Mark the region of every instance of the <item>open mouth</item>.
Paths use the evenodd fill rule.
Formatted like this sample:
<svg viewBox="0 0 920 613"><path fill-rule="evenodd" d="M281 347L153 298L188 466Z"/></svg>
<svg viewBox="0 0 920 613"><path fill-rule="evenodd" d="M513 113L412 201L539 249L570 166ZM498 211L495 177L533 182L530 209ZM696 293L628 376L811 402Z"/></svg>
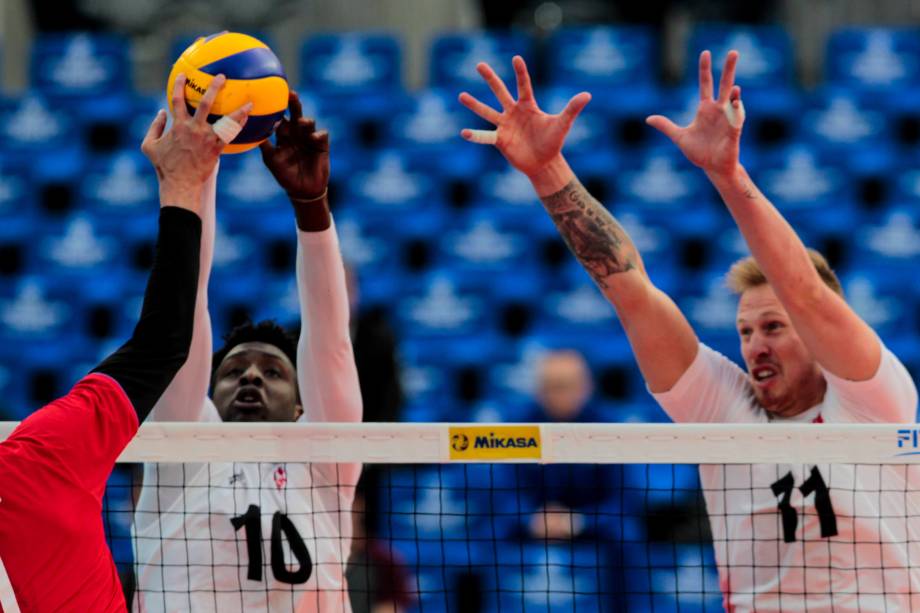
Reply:
<svg viewBox="0 0 920 613"><path fill-rule="evenodd" d="M778 370L772 366L759 366L752 369L751 376L754 381L759 384L765 384L778 376Z"/></svg>
<svg viewBox="0 0 920 613"><path fill-rule="evenodd" d="M253 387L244 387L239 390L233 400L231 406L242 414L252 414L260 412L265 408L264 400L260 391Z"/></svg>

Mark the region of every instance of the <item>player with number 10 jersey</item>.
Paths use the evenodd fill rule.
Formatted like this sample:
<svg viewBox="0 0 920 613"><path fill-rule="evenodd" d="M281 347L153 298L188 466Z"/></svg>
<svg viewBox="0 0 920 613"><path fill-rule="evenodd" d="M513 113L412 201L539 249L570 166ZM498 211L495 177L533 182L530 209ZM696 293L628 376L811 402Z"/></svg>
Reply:
<svg viewBox="0 0 920 613"><path fill-rule="evenodd" d="M137 581L134 611L297 612L350 610L344 574L351 543L351 506L361 464L225 463L202 464L147 464L135 514L134 535ZM297 343L271 321L237 327L226 338L226 345L211 358L212 342L206 295L214 241L216 173L211 177L205 199L198 300L190 357L156 407L151 418L162 421L261 421L354 422L362 420L361 397L349 333L349 307L342 259L325 192L328 179L328 134L315 131L313 121L302 118L296 94L291 95L291 116L277 130L277 145L262 144L263 160L291 198L297 222L297 286L301 309L301 334Z"/></svg>

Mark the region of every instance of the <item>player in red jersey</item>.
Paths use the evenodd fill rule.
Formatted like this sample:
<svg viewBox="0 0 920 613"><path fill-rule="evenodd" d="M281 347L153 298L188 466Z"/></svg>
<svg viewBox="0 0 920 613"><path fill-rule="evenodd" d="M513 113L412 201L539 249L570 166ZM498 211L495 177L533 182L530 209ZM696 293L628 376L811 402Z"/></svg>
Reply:
<svg viewBox="0 0 920 613"><path fill-rule="evenodd" d="M192 334L198 275L201 228L201 192L225 144L205 119L225 80L216 76L193 117L187 113L183 92L185 78L181 74L174 85L174 126L164 134L167 116L162 110L154 120L141 147L157 171L161 204L156 258L145 293L141 316L131 338L72 388L71 392L27 417L0 447L0 572L0 612L75 611L101 613L126 611L125 601L110 550L105 541L101 512L104 488L115 461L187 358ZM225 119L223 127L239 128L247 119L251 105L245 105Z"/></svg>

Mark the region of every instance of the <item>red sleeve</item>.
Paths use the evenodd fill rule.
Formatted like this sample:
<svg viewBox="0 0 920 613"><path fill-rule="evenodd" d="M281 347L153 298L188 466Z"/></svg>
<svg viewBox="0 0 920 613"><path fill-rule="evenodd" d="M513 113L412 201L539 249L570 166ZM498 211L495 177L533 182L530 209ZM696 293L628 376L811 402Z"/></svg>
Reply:
<svg viewBox="0 0 920 613"><path fill-rule="evenodd" d="M115 380L105 374L93 373L83 378L63 397L52 402L26 418L7 440L18 442L21 447L28 448L43 460L42 464L69 474L70 479L101 498L107 480L116 459L138 430L137 416L125 392Z"/></svg>

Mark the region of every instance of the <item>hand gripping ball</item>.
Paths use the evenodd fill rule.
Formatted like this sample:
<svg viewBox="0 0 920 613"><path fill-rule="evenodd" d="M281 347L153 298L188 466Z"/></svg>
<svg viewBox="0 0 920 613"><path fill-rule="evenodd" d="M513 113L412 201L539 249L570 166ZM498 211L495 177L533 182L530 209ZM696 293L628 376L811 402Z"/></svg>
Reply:
<svg viewBox="0 0 920 613"><path fill-rule="evenodd" d="M206 37L199 38L181 54L172 67L167 85L167 100L172 113L172 90L177 74L186 74L185 98L189 112L193 113L215 75L223 74L227 79L212 108L208 121L212 124L224 114L231 112L249 101L253 103L251 114L242 130L233 141L224 148L224 153L238 153L250 150L269 137L280 122L288 105L289 89L286 76L279 60L267 45L255 38L241 33L223 32Z"/></svg>

